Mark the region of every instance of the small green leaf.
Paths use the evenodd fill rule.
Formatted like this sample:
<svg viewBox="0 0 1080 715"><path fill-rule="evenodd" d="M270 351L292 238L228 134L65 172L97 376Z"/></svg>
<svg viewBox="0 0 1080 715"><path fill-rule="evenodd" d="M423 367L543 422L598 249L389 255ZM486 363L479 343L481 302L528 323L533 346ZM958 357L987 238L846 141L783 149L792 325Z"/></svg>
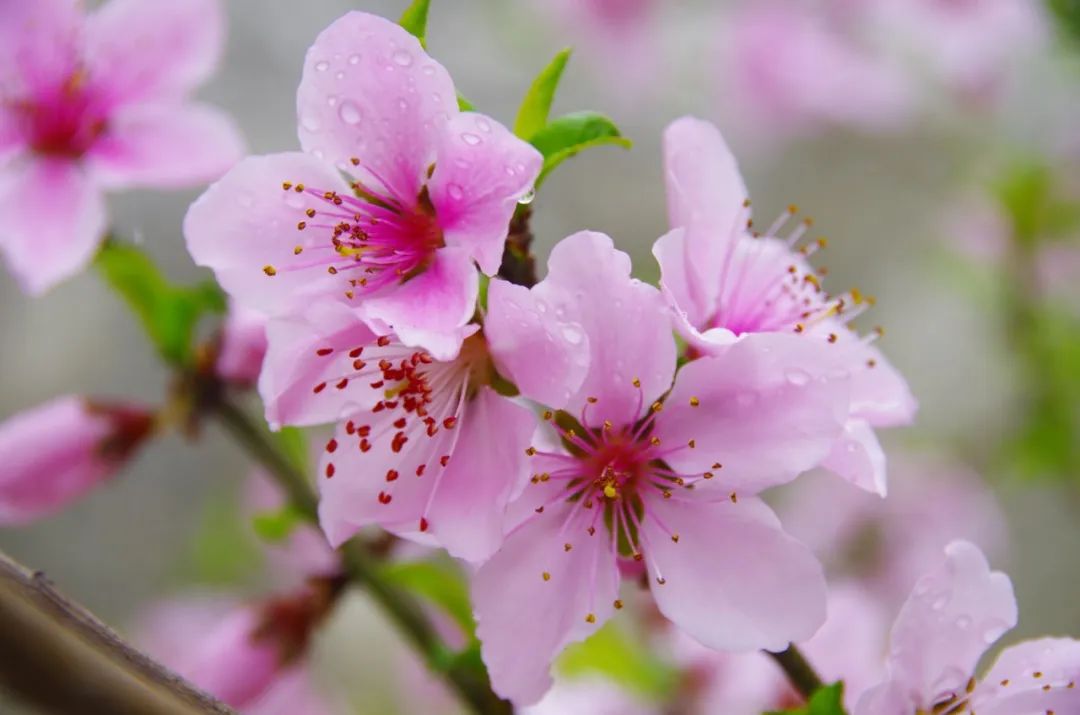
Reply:
<svg viewBox="0 0 1080 715"><path fill-rule="evenodd" d="M471 111L475 111L475 106L472 102L462 95L463 94L458 93L457 98L458 107L460 111L464 112Z"/></svg>
<svg viewBox="0 0 1080 715"><path fill-rule="evenodd" d="M133 245L109 241L103 246L96 259L96 265L105 279L122 297L139 318L148 334L162 356L171 363L179 365L187 364L191 356L192 343L198 321L208 312L223 312L225 308L224 296L214 283L204 283L189 287L172 284L145 253Z"/></svg>
<svg viewBox="0 0 1080 715"><path fill-rule="evenodd" d="M305 522L305 518L302 512L289 504L279 510L259 513L252 518L252 525L256 535L265 541L272 543L280 543L288 539L296 528Z"/></svg>
<svg viewBox="0 0 1080 715"><path fill-rule="evenodd" d="M457 567L448 561L423 560L388 564L383 567L381 572L384 579L390 584L402 587L435 604L454 620L471 639L474 635L475 629L468 589L462 573Z"/></svg>
<svg viewBox="0 0 1080 715"><path fill-rule="evenodd" d="M641 643L630 637L613 622L609 622L585 641L568 647L558 661L558 671L569 678L581 677L591 674L598 674L644 697L655 700L662 700L674 691L679 677L677 669L654 655Z"/></svg>
<svg viewBox="0 0 1080 715"><path fill-rule="evenodd" d="M418 39L422 47L426 48L426 33L427 23L430 6L430 0L414 0L410 6L404 11L399 21L399 25Z"/></svg>
<svg viewBox="0 0 1080 715"><path fill-rule="evenodd" d="M845 715L843 707L843 681L819 688L814 692L806 706L800 708L781 711L772 711L767 715Z"/></svg>
<svg viewBox="0 0 1080 715"><path fill-rule="evenodd" d="M513 128L514 134L528 141L546 125L557 87L572 51L568 48L559 52L548 65L535 78L520 107Z"/></svg>
<svg viewBox="0 0 1080 715"><path fill-rule="evenodd" d="M307 436L303 430L293 427L284 427L274 433L274 437L282 451L293 465L302 472L306 473L309 468L310 454Z"/></svg>
<svg viewBox="0 0 1080 715"><path fill-rule="evenodd" d="M563 162L588 148L607 145L617 146L627 149L632 148L632 142L624 137L611 119L600 113L588 111L583 111L563 115L549 122L531 138L530 143L544 155L544 164L536 183L538 188L549 174Z"/></svg>

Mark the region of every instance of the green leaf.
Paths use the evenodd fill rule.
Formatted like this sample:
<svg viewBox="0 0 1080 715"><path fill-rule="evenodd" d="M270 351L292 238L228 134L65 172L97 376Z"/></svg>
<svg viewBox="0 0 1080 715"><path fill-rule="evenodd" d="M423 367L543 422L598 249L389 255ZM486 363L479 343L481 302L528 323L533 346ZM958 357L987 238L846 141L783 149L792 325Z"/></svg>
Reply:
<svg viewBox="0 0 1080 715"><path fill-rule="evenodd" d="M814 692L806 706L802 708L771 712L767 715L845 715L843 707L843 681L819 688Z"/></svg>
<svg viewBox="0 0 1080 715"><path fill-rule="evenodd" d="M263 540L272 543L280 543L288 539L296 528L305 522L305 517L303 513L291 505L287 505L278 510L260 513L253 517L252 524L255 533Z"/></svg>
<svg viewBox="0 0 1080 715"><path fill-rule="evenodd" d="M243 520L238 515L239 509L235 495L216 495L207 502L191 544L184 570L185 579L206 584L234 584L244 581L255 574L260 566L262 555L247 531Z"/></svg>
<svg viewBox="0 0 1080 715"><path fill-rule="evenodd" d="M381 571L383 578L389 583L406 589L440 607L470 638L474 638L475 626L467 586L461 571L449 561L423 560L386 564Z"/></svg>
<svg viewBox="0 0 1080 715"><path fill-rule="evenodd" d="M520 107L513 128L514 134L528 141L546 125L557 87L572 51L568 48L559 52L548 65L535 78Z"/></svg>
<svg viewBox="0 0 1080 715"><path fill-rule="evenodd" d="M457 101L459 110L463 112L470 111L475 111L475 106L472 102L458 92Z"/></svg>
<svg viewBox="0 0 1080 715"><path fill-rule="evenodd" d="M306 434L303 430L293 427L283 427L273 435L282 451L292 464L302 472L307 473L311 455Z"/></svg>
<svg viewBox="0 0 1080 715"><path fill-rule="evenodd" d="M536 183L537 188L546 179L547 175L566 160L591 147L610 145L628 149L632 147L632 142L621 135L620 131L611 119L599 112L583 111L563 115L549 122L531 138L530 143L544 155L544 164Z"/></svg>
<svg viewBox="0 0 1080 715"><path fill-rule="evenodd" d="M1047 4L1059 27L1063 34L1075 42L1080 42L1080 0L1048 0Z"/></svg>
<svg viewBox="0 0 1080 715"><path fill-rule="evenodd" d="M96 265L105 279L122 297L139 318L150 338L164 359L179 366L188 363L191 357L193 339L198 321L208 312L223 312L225 308L224 296L214 283L202 283L189 287L176 285L167 280L150 258L141 250L133 245L109 241L103 246L96 259Z"/></svg>
<svg viewBox="0 0 1080 715"><path fill-rule="evenodd" d="M410 6L404 11L399 21L399 25L418 39L422 47L426 48L426 35L427 23L430 6L430 0L414 0Z"/></svg>
<svg viewBox="0 0 1080 715"><path fill-rule="evenodd" d="M562 674L571 679L594 674L603 676L633 692L652 700L662 700L674 691L679 677L678 670L670 664L658 658L645 646L628 635L613 622L609 622L584 642L570 645L560 658L557 667Z"/></svg>

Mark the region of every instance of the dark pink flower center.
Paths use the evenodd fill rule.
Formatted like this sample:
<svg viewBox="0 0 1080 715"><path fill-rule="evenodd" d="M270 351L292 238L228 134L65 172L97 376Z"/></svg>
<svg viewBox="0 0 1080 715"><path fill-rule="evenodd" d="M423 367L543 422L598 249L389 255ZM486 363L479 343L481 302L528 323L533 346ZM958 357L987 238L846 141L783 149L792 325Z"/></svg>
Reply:
<svg viewBox="0 0 1080 715"><path fill-rule="evenodd" d="M331 275L341 275L346 282L344 294L350 300L409 279L421 272L429 265L436 251L444 245L442 233L425 190L419 197L402 197L390 190L385 182L376 187L357 181L352 182L353 194L343 195L336 191L320 189L286 181L283 190L315 198L319 206L304 209L298 217L297 230L303 235L294 248L295 262L282 266L266 266L263 271L272 276L279 270L297 270L323 265ZM355 166L360 160L352 159Z"/></svg>
<svg viewBox="0 0 1080 715"><path fill-rule="evenodd" d="M29 97L16 98L6 102L13 108L18 127L28 145L37 153L67 157L78 157L84 154L104 131L106 127L105 111L86 84L85 74L80 70L76 70L67 81L56 87Z"/></svg>

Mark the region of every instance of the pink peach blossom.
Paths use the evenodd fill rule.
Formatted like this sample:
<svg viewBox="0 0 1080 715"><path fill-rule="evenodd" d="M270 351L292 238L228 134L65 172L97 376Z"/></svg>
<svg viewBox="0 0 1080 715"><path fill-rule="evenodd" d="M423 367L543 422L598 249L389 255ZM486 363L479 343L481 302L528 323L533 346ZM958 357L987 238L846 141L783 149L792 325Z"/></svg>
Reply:
<svg viewBox="0 0 1080 715"><path fill-rule="evenodd" d="M886 678L859 698L854 715L909 715L913 712L975 712L992 715L1027 715L1080 712L1080 691L1074 686L1080 677L1080 641L1063 638L1047 638L1023 642L1004 650L982 680L976 678L975 666L987 649L1017 623L1017 608L1011 582L1005 574L991 571L983 554L971 542L957 541L946 546L944 562L920 578L893 625Z"/></svg>
<svg viewBox="0 0 1080 715"><path fill-rule="evenodd" d="M217 109L187 100L187 96L213 72L223 43L223 18L218 0L160 3L149 0L110 0L87 14L78 0L0 0L0 216L0 252L24 290L37 295L77 272L89 262L107 229L103 191L144 186L167 188L194 185L220 176L241 154L242 141L231 121Z"/></svg>
<svg viewBox="0 0 1080 715"><path fill-rule="evenodd" d="M849 327L849 322L867 309L868 301L856 290L838 296L823 292L822 281L806 260L822 243L796 248L808 228L804 222L782 238L777 233L791 216L789 211L759 237L750 233L747 192L734 159L718 130L707 122L686 116L672 123L664 133L665 173L671 231L656 242L653 252L661 267L663 291L676 315L676 323L695 353L716 354L746 336L758 334L797 334L803 347L817 354L824 345L837 368L849 372L851 379L851 413L824 465L865 490L886 494L885 458L873 429L910 422L917 406L904 380L872 343L873 336L860 338Z"/></svg>
<svg viewBox="0 0 1080 715"><path fill-rule="evenodd" d="M320 517L324 532L335 547L366 524L377 524L407 538L445 546L452 555L470 560L487 558L502 541L504 508L526 469L524 450L535 427L534 415L490 387L493 373L483 333L474 325L455 359L443 361L418 348L407 347L394 336L376 336L352 309L340 303L315 303L303 318L278 318L268 324L269 350L259 384L271 425L339 422L334 436L326 444L319 467Z"/></svg>
<svg viewBox="0 0 1080 715"><path fill-rule="evenodd" d="M451 359L468 333L479 286L474 262L489 276L498 270L508 225L519 199L530 190L543 162L539 153L488 116L458 110L455 87L447 71L422 49L417 39L395 24L374 15L351 11L322 32L308 52L297 96L301 152L246 158L193 204L184 223L188 246L197 263L211 267L226 290L241 303L272 316L300 313L317 299L345 302L379 334L394 331L405 344L420 346L440 359Z"/></svg>
<svg viewBox="0 0 1080 715"><path fill-rule="evenodd" d="M219 377L226 381L242 386L252 386L257 382L267 348L266 331L267 318L259 312L235 303L230 305L222 328L216 364L216 371Z"/></svg>
<svg viewBox="0 0 1080 715"><path fill-rule="evenodd" d="M521 715L661 715L661 709L632 696L629 692L612 682L596 677L571 680L558 681L541 701L534 705L521 710Z"/></svg>
<svg viewBox="0 0 1080 715"><path fill-rule="evenodd" d="M153 414L134 405L91 402L76 396L66 395L9 418L0 425L0 462L4 465L0 477L0 526L25 524L60 511L115 474L149 435L153 424Z"/></svg>
<svg viewBox="0 0 1080 715"><path fill-rule="evenodd" d="M531 289L496 280L491 283L484 329L499 367L527 396L546 405L553 434L541 434L530 449L532 477L511 509L516 524L498 553L477 570L473 592L483 656L496 691L520 705L536 702L550 686L549 664L565 645L590 635L618 609L619 561L643 562L660 612L706 646L725 650L782 649L792 640L810 637L824 619L825 591L821 568L806 548L782 532L776 515L756 496L764 488L789 481L827 456L848 414L848 375L832 369L826 345L816 351L798 335L753 335L718 355L695 360L676 373L676 350L669 317L659 291L630 277L630 260L604 235L584 231L560 242L551 253L547 278Z"/></svg>

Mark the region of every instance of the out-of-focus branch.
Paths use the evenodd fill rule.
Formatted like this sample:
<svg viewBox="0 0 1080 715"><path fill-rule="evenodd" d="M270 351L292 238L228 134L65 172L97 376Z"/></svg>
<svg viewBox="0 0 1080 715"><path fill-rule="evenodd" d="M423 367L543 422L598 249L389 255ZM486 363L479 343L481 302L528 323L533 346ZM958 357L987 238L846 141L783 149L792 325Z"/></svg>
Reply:
<svg viewBox="0 0 1080 715"><path fill-rule="evenodd" d="M48 712L120 715L144 715L150 713L166 715L226 714L234 712L172 673L129 645L88 611L59 593L42 574L30 571L0 552L0 682L20 698Z"/></svg>
<svg viewBox="0 0 1080 715"><path fill-rule="evenodd" d="M501 266L498 272L498 276L512 283L529 287L535 285L537 281L535 257L531 249L534 238L530 224L532 210L529 205L519 204L511 221L507 238Z"/></svg>
<svg viewBox="0 0 1080 715"><path fill-rule="evenodd" d="M790 683L803 697L808 699L819 689L824 685L820 677L793 643L787 649L779 653L764 651L777 662L784 671Z"/></svg>
<svg viewBox="0 0 1080 715"><path fill-rule="evenodd" d="M377 569L378 559L361 540L353 538L341 547L343 566L350 580L364 588L388 615L433 671L442 675L447 682L474 711L486 715L509 715L512 711L511 705L494 694L485 672L461 664L439 636L434 626L415 598L385 582ZM217 397L204 405L228 430L255 460L259 462L278 483L296 509L313 523L318 523L317 498L305 475L294 467L268 438L266 432L225 396L219 393L211 393Z"/></svg>

